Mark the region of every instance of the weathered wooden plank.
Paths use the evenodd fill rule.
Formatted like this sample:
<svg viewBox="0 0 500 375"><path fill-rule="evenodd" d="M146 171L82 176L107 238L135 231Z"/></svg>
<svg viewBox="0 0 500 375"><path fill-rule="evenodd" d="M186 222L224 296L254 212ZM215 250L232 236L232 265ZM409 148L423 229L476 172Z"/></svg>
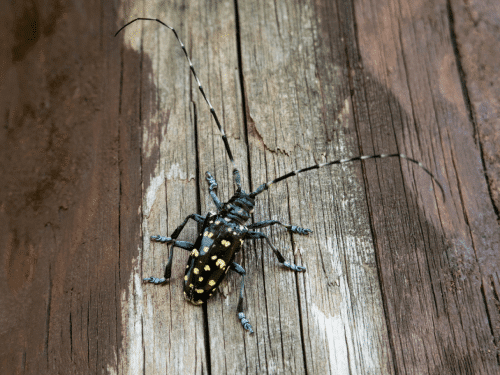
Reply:
<svg viewBox="0 0 500 375"><path fill-rule="evenodd" d="M234 2L226 0L216 2L192 4L190 11L193 15L191 21L193 29L190 44L193 61L202 84L207 93L228 138L238 168L242 176L244 185L248 186L247 155L245 129L243 118L236 38L236 28ZM226 296L215 294L207 304L207 331L210 348L211 373L243 373L251 364L254 359L245 343L246 332L242 328L240 322L237 318L236 310L241 279L239 275L231 272L228 277L228 281L221 286ZM202 214L215 210L215 206L208 192L208 186L205 179L205 172L209 170L218 182L218 196L223 201L228 201L234 192L232 170L232 166L226 154L220 134L206 104L193 79L192 96L197 108L197 125L199 172L198 182L200 191L200 209ZM236 262L240 261L241 257L237 257Z"/></svg>
<svg viewBox="0 0 500 375"><path fill-rule="evenodd" d="M117 262L119 255L119 196L118 141L119 47L111 39L114 21L102 24L98 13L102 10L112 21L114 15L112 4L99 5L90 0L77 9L52 3L21 2L1 4L1 55L2 76L0 85L2 121L0 128L0 207L0 244L2 264L0 275L0 369L5 374L31 374L100 372L108 366L115 367L119 341L120 286Z"/></svg>
<svg viewBox="0 0 500 375"><path fill-rule="evenodd" d="M134 310L135 314L125 324L124 343L133 342L126 352L129 362L138 366L128 368L130 374L140 369L148 373L206 373L205 333L202 309L191 306L184 301L181 283L188 253L177 250L174 254L171 282L164 286L142 284L142 278L151 276L162 277L168 257L168 246L150 241L150 236L158 234L168 235L191 213L197 212L197 179L196 142L194 125L195 115L190 105L191 99L189 70L177 41L171 31L156 23L138 22L126 29L124 38L133 50L142 51L142 63L135 74L141 76L142 87L148 88L148 82L154 82L154 90L142 90L140 97L136 98L141 104L142 147L141 156L143 197L142 204L142 216L143 249L130 280L129 295L134 296L127 300L128 310ZM175 26L181 36L191 34L190 12L183 10L182 4L172 3L166 8L159 4L149 9L158 19L177 19L172 14L178 14L178 19L187 20ZM193 240L196 232L192 223L184 229L180 238L184 240ZM124 15L124 20L130 20L143 14L136 9ZM151 71L143 69L147 65L151 67ZM145 63L152 55L150 64Z"/></svg>
<svg viewBox="0 0 500 375"><path fill-rule="evenodd" d="M374 178L367 178L369 194L375 197L369 200L380 265L380 271L392 348L399 373L496 373L499 365L494 357L493 337L483 295L481 281L484 276L491 275L491 269L498 271L498 228L487 190L480 159L480 152L475 142L473 125L469 120L462 90L448 22L449 16L445 2L388 2L386 6L380 6L380 1L356 3L356 17L360 52L367 74L382 86L391 89L390 111L386 114L388 119L402 119L403 133L396 138L406 153L421 151L416 156L437 171L439 178L445 181L446 203L436 194L437 203L432 203L425 197L423 188L416 189L415 198L407 199L407 208L398 204L401 200L391 193L392 202L379 198L372 192L380 189L383 195L388 186L381 182L379 187L373 188ZM408 214L396 217L387 210L393 207L398 211L407 210ZM399 220L409 218L399 230L393 231ZM368 142L375 138L382 142L387 137L374 134ZM411 184L404 190L413 191Z"/></svg>
<svg viewBox="0 0 500 375"><path fill-rule="evenodd" d="M308 238L294 236L292 244L288 235L279 235L276 245L285 251L287 257L307 266L307 273L296 277L277 272L274 258L264 246L262 255L265 265L266 295L277 296L266 303L271 307L288 305L287 298L290 290L299 298L292 303L300 317L302 339L297 327L288 328L284 322L291 313L274 307L275 315L280 317L282 330L287 331L291 341L279 341L280 327L269 327L279 339L269 345L277 347L303 347L302 359L296 353L293 359L301 362L302 372L319 373L377 372L390 374L393 369L390 356L382 302L376 271L375 253L370 232L370 223L359 164L308 173L273 187L257 210L256 219L271 216L313 229L315 233ZM240 8L243 70L249 116L251 165L261 166L251 170L254 183L271 179L288 171L308 166L318 162L359 155L354 135L356 130L350 97L350 69L346 45L354 43L354 34L349 36L352 16L347 9L327 5L261 2L253 11L246 7ZM280 371L294 373L288 358L279 365ZM290 280L273 282L267 279Z"/></svg>
<svg viewBox="0 0 500 375"><path fill-rule="evenodd" d="M0 245L5 272L0 273L0 367L3 373L397 373L498 373L498 308L499 232L495 212L494 132L497 101L493 57L475 52L482 44L497 41L495 3L453 2L359 0L352 2L219 2L215 3L153 2L125 2L117 12L111 6L88 2L80 8L1 4L3 77L0 86L3 125L0 129ZM187 47L203 85L226 130L247 190L286 172L331 159L373 153L403 152L423 161L445 185L446 201L424 172L396 159L371 161L313 171L278 184L259 196L254 221L273 218L315 230L311 237L292 236L278 228L263 229L289 260L307 266L307 273L297 275L280 267L266 243L248 243L237 260L247 269L245 310L256 334L245 333L235 316L240 277L232 274L222 288L227 297L215 295L203 309L183 301L182 278L187 252L175 251L172 282L162 287L142 284L141 277L162 275L168 255L166 246L149 241L150 234L170 234L189 213L214 210L203 174L208 169L218 178L219 196L225 200L233 193L231 170L218 132L188 70L184 56L171 32L153 23L135 23L116 40L112 35L120 25L137 16L157 17L175 26ZM194 240L198 231L191 222L182 233L182 240ZM482 154L490 177L490 192L481 162Z"/></svg>
<svg viewBox="0 0 500 375"><path fill-rule="evenodd" d="M459 71L463 80L463 88L466 105L470 105L469 115L477 133L477 142L480 148L482 162L487 176L488 189L498 220L500 207L500 153L498 145L500 141L500 67L498 63L500 59L500 35L498 31L500 16L500 10L499 3L495 1L472 2L454 1L449 3L448 11L451 25L451 31L455 38L456 50L460 57ZM482 285L482 290L487 307L489 324L494 336L494 344L498 347L500 340L500 313L499 308L500 283L497 262L481 267ZM494 220L487 220L485 224L489 231L496 231ZM499 255L495 248L489 249L486 245L482 251L491 252L492 256L498 259ZM500 351L496 351L497 359L500 363ZM496 354L494 350L488 349L490 354Z"/></svg>
<svg viewBox="0 0 500 375"><path fill-rule="evenodd" d="M120 184L120 229L119 234L120 248L118 280L120 287L119 301L121 310L119 315L120 323L120 346L117 351L117 366L109 366L117 372L125 374L139 371L142 367L142 362L135 359L143 353L141 339L142 324L136 324L136 317L140 310L140 304L134 303L140 295L141 283L137 280L138 256L142 252L141 207L142 194L141 157L141 140L140 113L141 103L138 99L141 95L141 75L137 73L141 64L141 56L137 52L121 46L120 57L123 62L120 67L119 138ZM151 70L146 63L146 70ZM128 333L132 331L133 335Z"/></svg>
<svg viewBox="0 0 500 375"><path fill-rule="evenodd" d="M500 75L498 62L500 58L500 34L498 30L500 15L499 2L492 0L486 1L450 1L448 10L450 17L451 26L455 39L457 51L460 55L460 67L466 89L465 96L469 102L472 119L476 125L481 142L481 151L490 186L489 190L497 210L497 216L500 209L500 161L498 149L498 138L500 131L499 77Z"/></svg>

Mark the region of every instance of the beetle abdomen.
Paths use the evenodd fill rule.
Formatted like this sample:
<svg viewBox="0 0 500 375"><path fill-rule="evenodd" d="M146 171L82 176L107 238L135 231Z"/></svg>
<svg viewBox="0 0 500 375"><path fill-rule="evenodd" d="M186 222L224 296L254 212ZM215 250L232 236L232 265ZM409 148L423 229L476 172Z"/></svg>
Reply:
<svg viewBox="0 0 500 375"><path fill-rule="evenodd" d="M216 288L225 277L233 260L236 253L240 250L246 230L246 227L233 223L225 218L217 216L212 216L204 223L204 227L202 232L195 243L195 247L191 252L186 268L184 279L184 288L185 298L192 303L197 305L201 304L211 297Z"/></svg>

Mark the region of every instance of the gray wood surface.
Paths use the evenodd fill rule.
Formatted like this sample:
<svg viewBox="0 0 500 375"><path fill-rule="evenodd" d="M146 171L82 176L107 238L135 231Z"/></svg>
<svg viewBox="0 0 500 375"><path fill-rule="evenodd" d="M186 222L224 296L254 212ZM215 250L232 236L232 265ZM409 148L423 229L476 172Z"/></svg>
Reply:
<svg viewBox="0 0 500 375"><path fill-rule="evenodd" d="M2 113L0 172L2 176L0 222L4 230L0 237L4 272L0 273L0 366L2 373L231 374L497 374L500 370L500 248L498 175L499 93L500 10L496 2L375 0L299 2L222 1L210 2L146 1L41 7L27 4L4 6L3 44ZM114 39L113 32L135 17L155 17L175 27L189 54L203 86L224 127L246 190L293 170L339 158L400 152L422 161L444 185L444 196L424 171L396 158L351 163L308 172L277 184L259 196L253 220L275 219L314 230L309 237L294 235L276 227L262 229L288 260L307 267L307 273L297 274L281 267L267 243L249 240L236 260L246 269L245 312L255 332L252 336L242 329L236 314L240 276L231 273L220 290L201 308L183 301L182 282L188 252L176 249L170 283L161 287L142 283L142 277L163 275L168 246L148 240L152 234L170 235L187 215L215 210L203 173L209 170L219 182L218 196L225 201L233 194L232 172L218 131L172 31L152 22L136 22ZM178 239L194 241L199 230L191 221ZM21 32L34 23L38 28Z"/></svg>

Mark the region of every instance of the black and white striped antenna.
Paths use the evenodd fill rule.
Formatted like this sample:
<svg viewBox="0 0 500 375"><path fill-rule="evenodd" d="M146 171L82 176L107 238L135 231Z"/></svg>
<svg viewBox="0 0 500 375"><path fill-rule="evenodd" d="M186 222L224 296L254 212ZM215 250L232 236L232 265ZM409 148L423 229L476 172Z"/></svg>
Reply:
<svg viewBox="0 0 500 375"><path fill-rule="evenodd" d="M252 198L269 189L270 186L274 184L301 173L315 169L318 169L327 166L357 161L360 160L395 157L399 157L401 159L405 159L412 163L416 164L426 172L436 183L439 187L444 197L445 197L444 190L442 186L435 176L420 162L405 155L396 153L394 154L384 154L365 156L360 156L349 158L343 159L339 159L332 161L324 163L317 164L306 168L300 169L290 172L275 179L269 182L267 182L261 185L253 192L249 194Z"/></svg>
<svg viewBox="0 0 500 375"><path fill-rule="evenodd" d="M422 163L403 154L396 153L394 154L384 154L365 156L360 156L344 159L339 159L332 161L318 164L305 168L293 171L279 177L269 182L262 184L253 192L248 195L252 198L269 189L270 186L288 178L307 171L321 168L326 166L370 159L397 157L401 159L405 159L412 163L416 164L426 172L438 186L445 198L444 190L441 184L437 179ZM172 30L180 45L188 61L191 70L197 82L200 91L203 97L210 108L211 113L221 134L227 154L233 166L233 174L235 182L239 190L241 190L241 180L239 172L236 167L227 137L214 109L206 95L199 79L195 71L186 49L179 37L175 29L158 19L150 18L136 18L123 26L115 33L115 37L126 27L135 22L140 20L151 21L155 21Z"/></svg>
<svg viewBox="0 0 500 375"><path fill-rule="evenodd" d="M186 50L185 46L180 39L175 29L158 19L148 18L136 18L123 26L115 33L115 37L125 28L131 24L135 22L140 20L151 21L155 21L166 27L171 30L172 30L180 45L188 61L191 70L197 82L200 91L203 97L210 108L211 113L221 134L225 147L226 151L231 162L233 166L233 173L237 172L235 164L231 150L226 136L223 127L220 122L214 109L206 95L199 79L196 73L192 63Z"/></svg>

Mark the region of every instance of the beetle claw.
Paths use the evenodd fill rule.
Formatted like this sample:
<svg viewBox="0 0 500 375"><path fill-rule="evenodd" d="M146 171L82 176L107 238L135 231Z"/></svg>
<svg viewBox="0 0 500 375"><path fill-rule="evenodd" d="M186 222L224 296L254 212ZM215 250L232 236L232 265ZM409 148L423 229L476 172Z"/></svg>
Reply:
<svg viewBox="0 0 500 375"><path fill-rule="evenodd" d="M306 267L302 266L294 266L296 267L296 271L299 272L304 272L306 271Z"/></svg>
<svg viewBox="0 0 500 375"><path fill-rule="evenodd" d="M152 283L158 285L158 284L162 284L167 282L167 279L163 278L148 277L143 279L143 282L147 282Z"/></svg>
<svg viewBox="0 0 500 375"><path fill-rule="evenodd" d="M158 235L152 235L154 236L150 236L150 239L157 242L167 243L175 241L172 238Z"/></svg>
<svg viewBox="0 0 500 375"><path fill-rule="evenodd" d="M291 226L289 230L293 233L296 233L300 235L306 235L306 236L313 232L312 230L306 228L302 228L297 226Z"/></svg>
<svg viewBox="0 0 500 375"><path fill-rule="evenodd" d="M209 188L210 190L214 190L217 189L218 185L214 177L208 172L209 171L205 172L207 182L209 183Z"/></svg>
<svg viewBox="0 0 500 375"><path fill-rule="evenodd" d="M251 325L247 319L246 318L244 313L243 312L239 312L241 313L238 313L238 318L239 318L244 329L250 332L250 334L254 333L254 332Z"/></svg>
<svg viewBox="0 0 500 375"><path fill-rule="evenodd" d="M247 323L243 325L244 329L250 332L250 334L253 334L254 332L251 325L248 323Z"/></svg>
<svg viewBox="0 0 500 375"><path fill-rule="evenodd" d="M285 261L284 263L283 261L283 266L284 266L294 271L299 272L304 272L306 271L306 267L304 266L300 266L293 264L290 263Z"/></svg>

